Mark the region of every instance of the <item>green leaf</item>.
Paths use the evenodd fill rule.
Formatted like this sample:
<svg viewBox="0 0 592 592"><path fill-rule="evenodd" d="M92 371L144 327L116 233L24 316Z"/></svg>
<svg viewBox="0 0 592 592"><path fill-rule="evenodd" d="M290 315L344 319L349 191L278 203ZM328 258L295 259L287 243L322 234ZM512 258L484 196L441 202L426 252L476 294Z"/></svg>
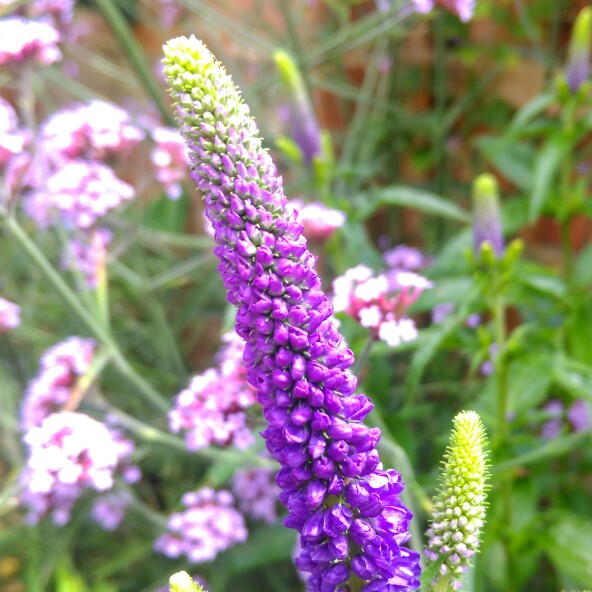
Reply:
<svg viewBox="0 0 592 592"><path fill-rule="evenodd" d="M431 582L439 575L440 568L444 562L445 557L440 556L438 560L434 562L429 564L422 572L420 577L421 591L426 592L432 590L431 586Z"/></svg>
<svg viewBox="0 0 592 592"><path fill-rule="evenodd" d="M359 196L362 203L361 216L364 220L373 214L375 210L384 205L389 205L403 207L418 210L428 214L437 216L468 224L471 220L470 214L451 201L433 193L404 186L390 186L372 191L369 195Z"/></svg>
<svg viewBox="0 0 592 592"><path fill-rule="evenodd" d="M544 542L545 551L557 570L563 573L574 580L581 586L588 588L592 587L592 521L583 516L565 512L559 512L553 515L552 522L548 529Z"/></svg>
<svg viewBox="0 0 592 592"><path fill-rule="evenodd" d="M550 138L543 148L538 157L535 164L534 175L529 212L529 218L531 222L537 219L541 212L544 206L551 189L552 184L559 169L562 160L568 147L568 142L562 137L556 136Z"/></svg>
<svg viewBox="0 0 592 592"><path fill-rule="evenodd" d="M592 283L592 244L589 244L582 250L577 259L574 270L573 277L576 284L582 287Z"/></svg>
<svg viewBox="0 0 592 592"><path fill-rule="evenodd" d="M553 374L554 382L560 386L575 398L585 398L592 403L592 369L587 365L577 361L562 354L557 354L554 359L553 366Z"/></svg>
<svg viewBox="0 0 592 592"><path fill-rule="evenodd" d="M532 186L533 172L533 166L535 157L535 153L532 146L524 143L514 142L506 142L502 140L490 137L481 137L477 143L482 152L486 155L500 172L522 190L528 190Z"/></svg>
<svg viewBox="0 0 592 592"><path fill-rule="evenodd" d="M510 124L507 131L507 135L512 137L524 131L524 129L530 121L548 108L552 104L555 99L554 95L550 94L540 94L520 109Z"/></svg>
<svg viewBox="0 0 592 592"><path fill-rule="evenodd" d="M521 359L511 363L508 368L510 408L517 414L521 414L527 412L544 400L552 381L552 361L549 356L542 356L532 359Z"/></svg>
<svg viewBox="0 0 592 592"><path fill-rule="evenodd" d="M561 301L565 300L567 293L565 283L559 278L555 276L541 273L537 270L532 270L524 269L522 273L517 278L518 282L533 290Z"/></svg>

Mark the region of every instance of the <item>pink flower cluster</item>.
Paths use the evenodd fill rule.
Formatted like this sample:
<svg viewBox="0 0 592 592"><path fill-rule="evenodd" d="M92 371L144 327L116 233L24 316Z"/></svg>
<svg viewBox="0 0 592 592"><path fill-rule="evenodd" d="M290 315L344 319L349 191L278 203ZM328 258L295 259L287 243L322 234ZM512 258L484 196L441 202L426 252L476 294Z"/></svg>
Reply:
<svg viewBox="0 0 592 592"><path fill-rule="evenodd" d="M276 471L270 468L252 468L236 471L232 479L232 488L237 498L240 511L255 520L260 520L269 523L277 522L277 502L280 491L274 479Z"/></svg>
<svg viewBox="0 0 592 592"><path fill-rule="evenodd" d="M182 195L182 181L186 179L189 162L188 150L185 142L176 129L157 126L151 132L152 138L155 144L151 151L151 160L155 170L155 177L164 187L169 198L175 200Z"/></svg>
<svg viewBox="0 0 592 592"><path fill-rule="evenodd" d="M21 408L21 427L24 432L41 425L44 420L51 414L61 410L73 395L79 379L87 373L94 357L95 343L93 339L85 339L73 336L53 346L44 352L40 359L38 375L28 384Z"/></svg>
<svg viewBox="0 0 592 592"><path fill-rule="evenodd" d="M27 61L35 61L45 66L61 59L62 55L58 45L61 38L60 33L49 23L31 20L17 16L0 19L0 65L18 66Z"/></svg>
<svg viewBox="0 0 592 592"><path fill-rule="evenodd" d="M1 173L9 161L12 157L22 152L28 140L28 134L17 129L18 123L16 114L12 106L4 99L0 96L0 171Z"/></svg>
<svg viewBox="0 0 592 592"><path fill-rule="evenodd" d="M464 22L469 21L473 16L475 10L476 0L412 0L413 7L416 12L423 13L429 13L437 5L441 6L445 9L455 14Z"/></svg>
<svg viewBox="0 0 592 592"><path fill-rule="evenodd" d="M86 103L75 105L57 112L47 118L41 127L41 141L48 159L73 159L102 160L128 151L137 145L144 137L142 130L133 124L128 113L117 105L101 100L93 100Z"/></svg>
<svg viewBox="0 0 592 592"><path fill-rule="evenodd" d="M254 390L247 382L242 359L243 341L234 334L228 334L225 338L227 343L218 356L219 367L207 369L204 373L194 376L188 387L180 392L175 398L173 409L168 413L169 429L173 432L185 431L185 442L188 450L195 450L214 444L225 446L232 445L242 449L246 448L252 444L254 439L247 422L246 410L256 402Z"/></svg>
<svg viewBox="0 0 592 592"><path fill-rule="evenodd" d="M0 297L0 334L4 333L17 327L20 325L20 308L18 305Z"/></svg>
<svg viewBox="0 0 592 592"><path fill-rule="evenodd" d="M54 222L51 216L52 211L59 212L61 220L71 227L85 229L92 227L109 212L134 197L134 190L130 185L118 179L110 167L98 162L80 161L67 161L53 174L47 180L43 188L36 191L30 195L25 205L27 213L35 220L40 227L45 227Z"/></svg>
<svg viewBox="0 0 592 592"><path fill-rule="evenodd" d="M334 303L334 312L344 312L370 330L376 339L382 340L392 347L415 339L417 331L414 321L406 315L408 309L419 297L423 290L432 286L431 282L422 276L407 270L393 269L377 275L368 266L358 265L333 281Z"/></svg>
<svg viewBox="0 0 592 592"><path fill-rule="evenodd" d="M326 240L338 229L342 227L346 220L346 214L339 210L329 208L320 202L313 202L305 203L296 199L291 201L291 207L297 211L299 221L304 227L304 232L309 240L315 240L321 242Z"/></svg>
<svg viewBox="0 0 592 592"><path fill-rule="evenodd" d="M203 488L197 491L184 494L181 500L186 509L182 512L171 514L168 520L168 532L158 537L153 545L155 550L171 558L176 558L184 555L191 563L201 563L211 561L221 552L235 545L246 541L248 534L242 514L233 507L234 499L231 493L223 490L217 492L210 488Z"/></svg>
<svg viewBox="0 0 592 592"><path fill-rule="evenodd" d="M68 522L74 503L87 490L103 492L113 488L116 471L123 470L123 477L132 481L137 479L138 472L129 466L129 458L133 450L133 443L99 422L82 413L62 412L52 414L45 418L40 425L31 427L23 439L28 449L27 463L21 477L22 488L21 501L28 509L28 522L35 523L50 514L55 524L62 525Z"/></svg>
<svg viewBox="0 0 592 592"><path fill-rule="evenodd" d="M24 210L42 229L52 225L65 225L70 232L70 247L63 257L67 267L78 266L91 289L96 287L101 270L104 265L111 234L98 226L104 216L134 197L134 188L117 177L114 171L105 161L130 151L144 138L144 132L132 122L129 114L118 106L101 100L94 100L56 112L45 120L40 128L39 150L34 161L28 154L21 154L25 186L30 190L23 201Z"/></svg>

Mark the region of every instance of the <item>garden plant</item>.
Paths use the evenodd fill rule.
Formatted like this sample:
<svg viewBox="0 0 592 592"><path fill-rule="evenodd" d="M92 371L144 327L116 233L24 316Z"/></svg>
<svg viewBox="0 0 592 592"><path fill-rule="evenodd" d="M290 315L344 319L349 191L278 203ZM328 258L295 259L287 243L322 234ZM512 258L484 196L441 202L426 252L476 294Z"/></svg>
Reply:
<svg viewBox="0 0 592 592"><path fill-rule="evenodd" d="M255 592L580 591L592 588L592 23L592 8L574 0L218 0L0 0L0 590L10 592Z"/></svg>

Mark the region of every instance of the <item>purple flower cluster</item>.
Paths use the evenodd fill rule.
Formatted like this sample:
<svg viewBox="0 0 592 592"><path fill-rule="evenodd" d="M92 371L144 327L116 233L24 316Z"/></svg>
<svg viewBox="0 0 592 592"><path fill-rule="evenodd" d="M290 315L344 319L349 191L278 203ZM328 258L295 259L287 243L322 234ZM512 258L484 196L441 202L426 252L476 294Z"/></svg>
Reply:
<svg viewBox="0 0 592 592"><path fill-rule="evenodd" d="M35 61L45 66L61 59L62 55L58 45L61 38L60 33L49 23L31 20L17 16L0 19L0 65L18 66L27 61Z"/></svg>
<svg viewBox="0 0 592 592"><path fill-rule="evenodd" d="M311 591L330 592L347 590L350 577L363 580L363 592L412 590L418 587L419 555L404 548L411 514L398 497L404 487L398 472L383 469L376 448L381 432L362 423L373 407L367 396L354 394L357 379L347 371L353 362L353 353L342 346L342 339L331 319L332 307L313 268L315 259L307 249L302 226L287 205L280 177L268 153L263 149L256 124L224 69L201 42L194 37L173 39L165 47L165 73L171 86L181 130L189 146L193 177L205 197L207 215L214 228L221 273L231 302L237 306L236 331L246 342L244 357L249 382L255 387L269 424L263 433L269 451L282 467L276 479L282 491L279 498L289 511L283 524L300 532L302 551L296 561L298 568L310 574L308 585Z"/></svg>
<svg viewBox="0 0 592 592"><path fill-rule="evenodd" d="M17 304L0 297L0 334L12 330L20 325L20 308Z"/></svg>
<svg viewBox="0 0 592 592"><path fill-rule="evenodd" d="M235 545L246 541L248 534L242 514L233 508L234 500L232 494L223 490L217 492L210 488L203 488L197 491L185 493L181 500L186 509L182 512L171 514L168 520L168 532L158 537L153 545L155 550L171 558L175 558L185 555L190 562L199 563L211 561L221 552Z"/></svg>
<svg viewBox="0 0 592 592"><path fill-rule="evenodd" d="M254 439L248 425L245 411L256 402L254 390L247 382L242 362L243 343L236 335L224 336L226 345L218 355L219 367L207 369L204 373L193 377L189 386L176 396L173 409L168 413L169 429L173 432L185 431L186 448L193 451L214 444L222 446L235 446L243 450L253 443Z"/></svg>
<svg viewBox="0 0 592 592"><path fill-rule="evenodd" d="M87 373L94 357L95 342L91 339L85 339L78 337L71 337L53 346L44 352L39 361L39 371L36 377L28 384L22 404L21 411L21 428L25 433L33 427L38 427L51 414L61 410L73 395L79 379Z"/></svg>
<svg viewBox="0 0 592 592"><path fill-rule="evenodd" d="M113 488L115 475L118 470L123 471L123 477L131 481L137 480L137 470L130 469L129 458L133 450L133 443L99 422L82 413L63 412L51 414L42 421L40 425L31 427L23 438L28 450L27 462L21 477L22 488L21 501L28 509L28 521L34 523L49 515L57 525L68 523L74 503L87 490L103 492Z"/></svg>
<svg viewBox="0 0 592 592"><path fill-rule="evenodd" d="M560 435L566 422L575 432L583 431L589 428L592 424L592 410L589 403L584 399L576 399L567 410L561 401L555 399L548 401L542 409L548 413L549 419L545 422L541 428L541 437L547 440L554 439Z"/></svg>
<svg viewBox="0 0 592 592"><path fill-rule="evenodd" d="M130 502L131 494L123 490L118 492L109 493L99 496L93 503L90 514L91 519L102 527L105 531L114 531L119 527L123 520Z"/></svg>
<svg viewBox="0 0 592 592"><path fill-rule="evenodd" d="M268 523L276 522L278 518L276 505L280 491L273 478L276 471L269 468L253 468L237 471L232 478L232 488L236 496L239 509L244 514L255 520L261 520Z"/></svg>

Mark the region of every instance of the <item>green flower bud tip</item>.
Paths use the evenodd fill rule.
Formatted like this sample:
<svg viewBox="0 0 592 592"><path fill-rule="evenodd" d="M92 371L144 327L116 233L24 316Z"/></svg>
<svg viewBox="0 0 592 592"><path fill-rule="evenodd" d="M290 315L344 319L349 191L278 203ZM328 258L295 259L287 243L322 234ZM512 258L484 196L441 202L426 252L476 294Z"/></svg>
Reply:
<svg viewBox="0 0 592 592"><path fill-rule="evenodd" d="M484 523L488 472L487 454L484 450L486 439L485 431L478 414L472 411L462 411L454 419L450 442L444 457L443 468L439 479L440 485L438 493L434 500L434 514L427 534L429 539L425 551L426 559L431 563L441 561L440 574L452 583L465 571L478 548L480 531Z"/></svg>
<svg viewBox="0 0 592 592"><path fill-rule="evenodd" d="M274 51L273 57L283 81L290 91L301 93L304 92L304 84L299 70L296 64L288 52L282 49L278 49Z"/></svg>
<svg viewBox="0 0 592 592"><path fill-rule="evenodd" d="M314 160L321 155L321 141L319 125L317 120L303 80L297 65L291 56L285 50L279 49L274 52L274 60L278 68L282 80L290 94L289 106L291 133L292 137L301 152L302 160L307 167L311 166Z"/></svg>
<svg viewBox="0 0 592 592"><path fill-rule="evenodd" d="M476 256L479 257L482 246L485 242L489 242L497 259L503 255L504 248L500 215L499 194L497 182L494 176L490 174L482 174L475 179L473 186L473 225L474 247Z"/></svg>
<svg viewBox="0 0 592 592"><path fill-rule="evenodd" d="M590 74L590 50L592 39L592 8L586 7L580 11L574 25L570 42L568 57L568 61L565 74L568 86L572 92L576 93Z"/></svg>
<svg viewBox="0 0 592 592"><path fill-rule="evenodd" d="M176 573L170 577L169 582L170 588L170 592L205 592L203 588L192 579L187 572L182 571Z"/></svg>

